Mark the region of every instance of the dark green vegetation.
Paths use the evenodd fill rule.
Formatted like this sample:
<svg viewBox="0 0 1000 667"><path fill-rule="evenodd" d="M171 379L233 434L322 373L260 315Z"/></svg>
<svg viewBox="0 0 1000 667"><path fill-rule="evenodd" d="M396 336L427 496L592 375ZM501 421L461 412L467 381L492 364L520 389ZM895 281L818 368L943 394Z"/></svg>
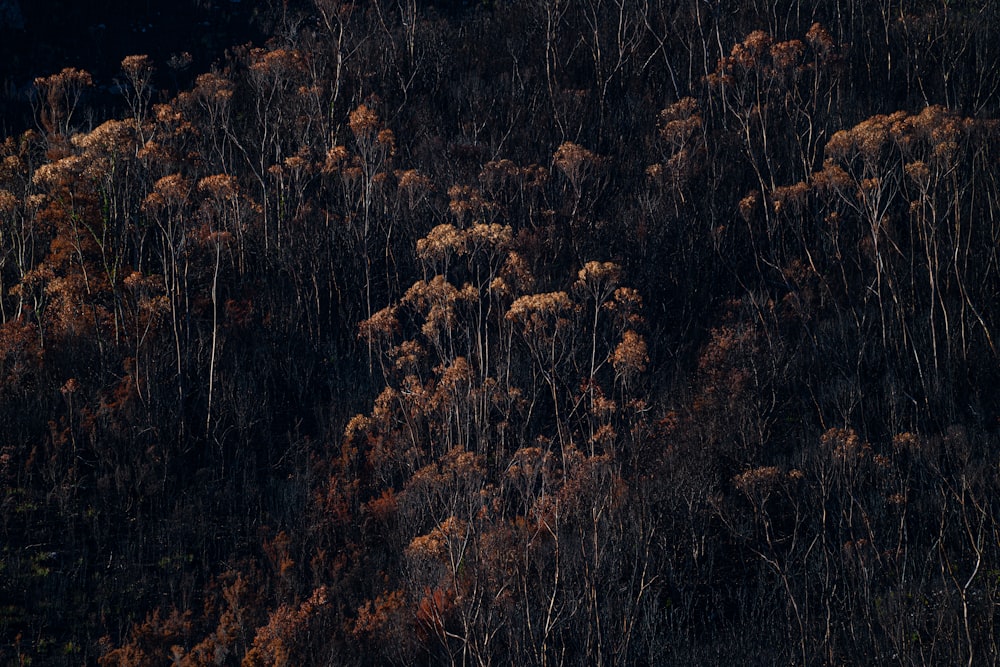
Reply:
<svg viewBox="0 0 1000 667"><path fill-rule="evenodd" d="M170 65L140 55L123 59L119 117L95 116L89 73L71 68L36 80L36 130L0 144L0 639L4 664L200 665L451 664L988 664L997 662L1000 589L1000 385L999 43L1000 7L996 2L499 0L477 4L318 0L277 14L266 47L236 46L188 89L158 103L148 83Z"/></svg>

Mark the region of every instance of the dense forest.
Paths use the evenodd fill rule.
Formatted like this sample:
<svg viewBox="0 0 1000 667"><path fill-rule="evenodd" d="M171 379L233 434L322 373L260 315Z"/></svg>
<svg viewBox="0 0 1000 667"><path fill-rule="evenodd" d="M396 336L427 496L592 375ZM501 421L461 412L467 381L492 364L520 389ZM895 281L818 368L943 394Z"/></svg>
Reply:
<svg viewBox="0 0 1000 667"><path fill-rule="evenodd" d="M184 35L102 42L101 57L33 73L26 91L5 82L0 169L0 663L12 665L686 665L997 664L1000 659L1000 216L1000 4L991 0L690 0L312 0L246 3L174 2L203 26Z"/></svg>

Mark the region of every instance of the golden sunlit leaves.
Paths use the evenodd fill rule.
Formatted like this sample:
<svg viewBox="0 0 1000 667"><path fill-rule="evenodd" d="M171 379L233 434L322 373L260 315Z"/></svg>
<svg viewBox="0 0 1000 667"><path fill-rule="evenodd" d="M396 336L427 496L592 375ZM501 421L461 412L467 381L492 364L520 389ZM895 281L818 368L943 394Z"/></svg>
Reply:
<svg viewBox="0 0 1000 667"><path fill-rule="evenodd" d="M377 114L367 106L362 104L349 114L349 127L357 139L372 139L380 130L380 120Z"/></svg>
<svg viewBox="0 0 1000 667"><path fill-rule="evenodd" d="M121 65L122 70L128 75L138 81L148 82L153 70L152 60L146 55L131 55L127 56L122 60Z"/></svg>
<svg viewBox="0 0 1000 667"><path fill-rule="evenodd" d="M442 275L436 275L429 281L419 281L409 288L400 303L410 307L424 316L423 333L428 339L440 344L443 336L448 334L455 322L456 306L462 302L477 299L478 295L475 290L459 289L446 280Z"/></svg>
<svg viewBox="0 0 1000 667"><path fill-rule="evenodd" d="M827 30L820 23L813 23L806 35L806 41L818 56L824 60L828 59L834 51L835 47L834 41Z"/></svg>
<svg viewBox="0 0 1000 667"><path fill-rule="evenodd" d="M9 191L4 189L0 189L0 214L7 215L12 214L17 208L19 204L18 199Z"/></svg>
<svg viewBox="0 0 1000 667"><path fill-rule="evenodd" d="M406 373L411 373L415 371L420 363L427 358L427 352L417 341L411 340L407 340L389 349L389 356L393 359L395 368L399 371Z"/></svg>
<svg viewBox="0 0 1000 667"><path fill-rule="evenodd" d="M787 212L793 215L802 215L808 201L809 189L807 183L801 182L791 186L781 186L775 189L772 195L772 204L775 213Z"/></svg>
<svg viewBox="0 0 1000 667"><path fill-rule="evenodd" d="M71 155L58 160L41 165L34 173L32 179L35 185L51 190L61 187L69 187L72 183L74 178L83 172L87 165L86 161L81 156Z"/></svg>
<svg viewBox="0 0 1000 667"><path fill-rule="evenodd" d="M323 611L328 603L326 586L320 586L313 590L310 596L299 605L282 605L271 614L267 624L258 629L253 640L253 645L244 658L243 665L250 667L280 666L287 667L297 664L309 650L298 645L309 636L309 623Z"/></svg>
<svg viewBox="0 0 1000 667"><path fill-rule="evenodd" d="M458 357L450 363L436 368L437 380L434 393L428 399L427 407L433 410L440 410L446 414L462 399L469 395L474 379L472 370L466 358Z"/></svg>
<svg viewBox="0 0 1000 667"><path fill-rule="evenodd" d="M40 121L46 132L67 137L71 134L72 118L85 90L94 84L89 72L74 68L65 68L61 72L45 77L36 78L33 83L38 92L40 104Z"/></svg>
<svg viewBox="0 0 1000 667"><path fill-rule="evenodd" d="M464 226L470 218L474 220L488 218L495 209L495 205L484 197L479 188L473 186L459 185L454 185L447 190L450 199L449 210L458 220L460 226Z"/></svg>
<svg viewBox="0 0 1000 667"><path fill-rule="evenodd" d="M165 207L181 205L185 203L190 193L190 184L181 174L171 174L157 180L152 191L142 205L152 210L159 210Z"/></svg>
<svg viewBox="0 0 1000 667"><path fill-rule="evenodd" d="M135 143L134 130L129 121L109 120L101 124L89 133L82 133L73 136L71 141L74 146L82 150L85 156L95 157L99 155L106 155L121 154L132 149Z"/></svg>
<svg viewBox="0 0 1000 667"><path fill-rule="evenodd" d="M567 141L563 143L558 147L553 156L553 163L564 175L570 182L578 197L586 182L605 162L604 158L575 143Z"/></svg>
<svg viewBox="0 0 1000 667"><path fill-rule="evenodd" d="M659 135L665 147L662 163L650 165L645 172L649 177L678 191L685 186L701 165L701 159L704 155L704 147L699 140L703 131L703 123L699 102L691 97L685 97L662 110L659 116Z"/></svg>
<svg viewBox="0 0 1000 667"><path fill-rule="evenodd" d="M592 261L586 263L583 268L579 270L576 281L573 286L574 290L589 297L594 299L598 307L602 305L618 286L621 275L621 269L617 264L610 262L602 262Z"/></svg>
<svg viewBox="0 0 1000 667"><path fill-rule="evenodd" d="M387 307L378 311L370 318L359 323L359 337L374 342L381 340L389 340L398 331L399 323L396 317L396 311L395 307Z"/></svg>
<svg viewBox="0 0 1000 667"><path fill-rule="evenodd" d="M407 604L405 590L395 590L390 592L381 593L374 602L368 601L359 609L352 630L355 636L384 637L388 626L396 623L396 617L402 614Z"/></svg>
<svg viewBox="0 0 1000 667"><path fill-rule="evenodd" d="M395 518L398 511L398 502L396 494L393 489L386 489L380 496L366 503L365 510L375 521L385 523Z"/></svg>
<svg viewBox="0 0 1000 667"><path fill-rule="evenodd" d="M467 534L468 523L458 518L453 516L447 519L427 534L415 537L407 548L406 553L408 557L413 558L440 559L444 558L447 552L449 542L462 538Z"/></svg>
<svg viewBox="0 0 1000 667"><path fill-rule="evenodd" d="M145 276L137 271L133 271L123 279L123 285L136 296L138 306L152 315L162 315L170 310L170 301L162 294L163 288L162 276Z"/></svg>
<svg viewBox="0 0 1000 667"><path fill-rule="evenodd" d="M418 258L431 263L438 263L453 254L462 254L465 250L466 235L461 233L452 224L442 224L433 228L427 236L417 241L416 250Z"/></svg>
<svg viewBox="0 0 1000 667"><path fill-rule="evenodd" d="M702 119L700 115L700 106L697 100L691 97L684 97L661 111L659 117L659 135L667 144L676 149L683 147L694 135L702 130Z"/></svg>
<svg viewBox="0 0 1000 667"><path fill-rule="evenodd" d="M202 178L197 185L198 190L214 198L220 202L226 202L234 200L238 193L238 186L234 178L226 174L217 174Z"/></svg>
<svg viewBox="0 0 1000 667"><path fill-rule="evenodd" d="M484 251L489 252L506 250L513 237L513 229L508 225L503 225L496 223L488 224L478 223L466 230L468 248L470 252Z"/></svg>
<svg viewBox="0 0 1000 667"><path fill-rule="evenodd" d="M744 40L733 47L729 56L720 59L716 71L708 77L710 85L720 87L725 84L733 84L752 72L789 83L793 81L810 66L806 57L806 45L800 40L777 41L764 31L758 30L749 34ZM824 28L818 23L812 26L806 35L806 42L823 62L829 58L834 46L831 38Z"/></svg>
<svg viewBox="0 0 1000 667"><path fill-rule="evenodd" d="M574 307L573 303L565 292L558 291L548 293L525 295L518 298L512 303L507 313L506 318L519 324L522 328L526 336L541 336L549 334Z"/></svg>
<svg viewBox="0 0 1000 667"><path fill-rule="evenodd" d="M279 48L271 50L259 48L251 49L250 56L251 61L250 69L254 74L276 79L290 80L297 73L303 69L302 55L298 51L294 50Z"/></svg>
<svg viewBox="0 0 1000 667"><path fill-rule="evenodd" d="M871 448L869 444L863 441L853 429L846 429L832 428L821 435L821 444L832 456L836 460L849 464L854 464L857 460L870 454Z"/></svg>
<svg viewBox="0 0 1000 667"><path fill-rule="evenodd" d="M733 485L747 496L757 507L758 511L786 477L777 466L762 466L745 471L733 478Z"/></svg>
<svg viewBox="0 0 1000 667"><path fill-rule="evenodd" d="M381 120L376 112L365 104L361 104L349 114L349 120L348 124L361 151L366 157L377 151L386 156L392 156L395 152L395 138L393 132L389 129L384 127Z"/></svg>
<svg viewBox="0 0 1000 667"><path fill-rule="evenodd" d="M492 160L484 165L480 174L480 181L487 191L498 191L512 186L522 174L522 170L511 160L505 158L498 160Z"/></svg>
<svg viewBox="0 0 1000 667"><path fill-rule="evenodd" d="M338 145L329 149L326 156L326 160L323 169L327 172L335 172L340 170L350 158L350 154L344 145Z"/></svg>
<svg viewBox="0 0 1000 667"><path fill-rule="evenodd" d="M398 189L406 195L408 206L411 210L423 201L431 191L433 187L433 183L430 177L415 169L409 169L407 170L397 170L395 173Z"/></svg>
<svg viewBox="0 0 1000 667"><path fill-rule="evenodd" d="M801 65L805 49L803 44L798 40L791 40L789 41L776 43L771 46L770 55L774 68L779 71L793 71L797 66Z"/></svg>
<svg viewBox="0 0 1000 667"><path fill-rule="evenodd" d="M234 93L233 83L226 77L216 72L210 72L197 76L194 95L205 104L215 108L220 108L230 102Z"/></svg>
<svg viewBox="0 0 1000 667"><path fill-rule="evenodd" d="M435 226L424 238L417 241L416 248L417 257L431 266L446 270L452 256L461 256L480 252L495 253L504 251L512 239L512 230L510 226L495 224L486 224L478 223L466 229L461 229L447 223Z"/></svg>
<svg viewBox="0 0 1000 667"><path fill-rule="evenodd" d="M616 372L620 375L626 377L633 377L638 374L644 372L649 361L649 357L645 340L633 330L626 330L621 341L615 349L612 359Z"/></svg>

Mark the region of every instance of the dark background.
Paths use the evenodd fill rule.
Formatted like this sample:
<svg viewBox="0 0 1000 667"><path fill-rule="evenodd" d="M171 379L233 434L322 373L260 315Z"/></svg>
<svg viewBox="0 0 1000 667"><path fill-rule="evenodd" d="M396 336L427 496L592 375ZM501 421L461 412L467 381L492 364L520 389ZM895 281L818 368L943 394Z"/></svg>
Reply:
<svg viewBox="0 0 1000 667"><path fill-rule="evenodd" d="M189 85L196 74L205 71L231 46L248 42L261 43L264 28L281 7L280 3L207 0L146 1L112 0L77 2L52 0L20 3L21 26L8 23L0 25L0 128L6 136L34 126L30 103L33 79L71 67L88 70L94 78L95 89L91 94L93 107L111 110L119 99L112 94L122 58L134 54L146 54L152 58L159 71L154 83L161 97ZM172 55L191 53L192 63L182 70L170 68L167 64ZM109 115L98 111L95 115Z"/></svg>

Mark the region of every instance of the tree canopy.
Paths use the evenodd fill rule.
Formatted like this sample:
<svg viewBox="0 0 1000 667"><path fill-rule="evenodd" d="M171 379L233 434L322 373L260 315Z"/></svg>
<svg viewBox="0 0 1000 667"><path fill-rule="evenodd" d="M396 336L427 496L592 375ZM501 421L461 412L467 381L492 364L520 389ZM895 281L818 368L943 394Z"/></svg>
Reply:
<svg viewBox="0 0 1000 667"><path fill-rule="evenodd" d="M183 49L120 53L113 77L76 62L31 74L31 128L0 141L0 661L11 664L187 665L468 664L994 664L998 658L996 607L1000 598L1000 411L997 331L1000 324L1000 125L1000 4L927 0L724 2L515 0L467 3L319 0L259 4L256 41L220 22L213 39L239 33L211 65ZM221 3L197 2L191 12L222 12Z"/></svg>

